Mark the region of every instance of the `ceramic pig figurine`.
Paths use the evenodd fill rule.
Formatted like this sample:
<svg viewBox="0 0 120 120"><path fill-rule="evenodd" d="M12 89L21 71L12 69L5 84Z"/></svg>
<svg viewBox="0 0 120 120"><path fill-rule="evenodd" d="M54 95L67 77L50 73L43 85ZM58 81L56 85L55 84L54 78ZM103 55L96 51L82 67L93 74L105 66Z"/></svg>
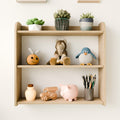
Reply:
<svg viewBox="0 0 120 120"><path fill-rule="evenodd" d="M69 101L73 101L77 100L78 93L78 89L76 85L60 85L61 91L60 90L60 95L67 101L68 100Z"/></svg>

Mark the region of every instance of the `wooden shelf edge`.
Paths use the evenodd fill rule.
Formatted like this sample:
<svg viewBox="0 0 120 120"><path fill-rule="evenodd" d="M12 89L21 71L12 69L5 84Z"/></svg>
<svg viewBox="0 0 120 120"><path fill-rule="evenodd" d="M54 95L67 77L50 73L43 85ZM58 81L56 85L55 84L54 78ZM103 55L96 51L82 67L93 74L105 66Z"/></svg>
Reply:
<svg viewBox="0 0 120 120"><path fill-rule="evenodd" d="M102 32L104 31L79 31L81 30L77 31L49 31L45 30L39 31L32 31L20 30L16 32L19 34L25 36L98 36L104 33Z"/></svg>
<svg viewBox="0 0 120 120"><path fill-rule="evenodd" d="M83 99L85 98L78 98L78 100L76 101L71 102L67 101L66 102L63 98L59 98L55 100L47 101L43 101L39 98L38 97L35 101L31 101L31 102L25 100L25 98L22 99L17 102L19 104L103 104L102 100L99 98L94 98L94 100L92 101L87 101Z"/></svg>
<svg viewBox="0 0 120 120"><path fill-rule="evenodd" d="M98 0L79 0L76 2L81 3L100 3L102 1Z"/></svg>
<svg viewBox="0 0 120 120"><path fill-rule="evenodd" d="M96 65L88 66L74 65L17 65L17 68L102 68L105 66L103 65Z"/></svg>
<svg viewBox="0 0 120 120"><path fill-rule="evenodd" d="M16 2L21 3L46 3L48 1L46 0L26 0L22 1L20 0L16 0Z"/></svg>

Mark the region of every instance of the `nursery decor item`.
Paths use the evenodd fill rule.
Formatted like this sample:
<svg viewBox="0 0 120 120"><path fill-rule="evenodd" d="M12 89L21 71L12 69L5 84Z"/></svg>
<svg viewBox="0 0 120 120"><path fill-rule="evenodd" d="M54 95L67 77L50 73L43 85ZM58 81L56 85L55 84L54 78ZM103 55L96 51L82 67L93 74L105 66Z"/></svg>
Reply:
<svg viewBox="0 0 120 120"><path fill-rule="evenodd" d="M59 40L57 41L55 46L56 50L54 54L54 57L50 59L50 61L46 64L53 65L70 65L70 59L71 58L67 57L67 51L66 50L67 46L64 40Z"/></svg>
<svg viewBox="0 0 120 120"><path fill-rule="evenodd" d="M25 92L25 96L27 101L34 101L36 97L36 91L33 86L33 84L28 84L27 90Z"/></svg>
<svg viewBox="0 0 120 120"><path fill-rule="evenodd" d="M59 89L56 87L48 87L43 90L43 93L40 94L40 96L41 100L46 101L50 100L54 100L57 99L57 93L55 92Z"/></svg>
<svg viewBox="0 0 120 120"><path fill-rule="evenodd" d="M38 50L37 49L34 53L31 48L28 48L29 52L31 53L27 58L27 64L32 65L37 65L39 62L39 58L36 54L40 51Z"/></svg>
<svg viewBox="0 0 120 120"><path fill-rule="evenodd" d="M93 18L95 17L90 14L92 13L88 13L84 14L84 12L80 17L80 29L84 31L91 30L92 30L93 22Z"/></svg>
<svg viewBox="0 0 120 120"><path fill-rule="evenodd" d="M69 20L71 16L70 17L70 12L69 14L66 10L60 9L62 10L57 10L59 11L54 13L55 22L55 26L56 30L68 30L69 28Z"/></svg>
<svg viewBox="0 0 120 120"><path fill-rule="evenodd" d="M60 93L60 94L64 99L64 100L68 101L66 100L70 101L74 101L77 100L78 94L78 89L76 85L60 85L61 90Z"/></svg>
<svg viewBox="0 0 120 120"><path fill-rule="evenodd" d="M101 22L98 26L94 26L92 31L83 31L77 30L81 27L77 26L71 26L70 31L56 31L54 30L54 26L46 26L42 29L44 29L44 31L26 31L26 26L23 25L19 22L18 21L15 25L15 48L14 46L15 52L15 57L14 64L15 68L14 73L14 105L16 106L25 104L28 106L31 104L41 104L47 106L46 104L92 104L90 105L98 104L105 105L106 103L106 71L106 58L106 51L106 36L105 23ZM100 42L95 42L96 44L94 45L97 45L98 51L95 51L96 55L95 53L96 56L98 52L99 64L97 65L87 66L73 65L63 66L57 65L59 66L41 65L23 65L22 62L22 53L25 51L22 51L24 47L24 43L23 45L22 42L24 37L22 36L27 36L25 37L32 36L34 37L39 36L49 36L47 35L56 37L57 36L75 36L71 38L71 40L77 36L97 36L99 41ZM55 100L47 101L42 101L42 100L38 98L34 101L33 102L25 101L27 100L21 96L24 85L23 83L25 83L26 79L23 78L22 75L23 74L28 76L28 78L38 78L38 76L36 76L36 72L40 74L41 78L44 71L45 74L46 75L48 75L52 69L53 69L58 72L62 71L64 68L64 74L72 70L75 70L72 74L76 75L74 74L77 72L83 71L82 73L93 71L95 70L97 72L98 76L98 80L99 80L97 88L99 89L97 98L96 96L93 101L87 101L82 98L80 98L78 97L77 101L71 102L65 101L63 98L59 97ZM56 81L55 80L51 81L53 82L46 80L45 81L40 83L41 84L35 87L42 86L40 87L46 86L52 84L50 85L56 84ZM92 43L91 44L89 40L88 43L85 42L87 41L83 41L80 46L84 45L83 44L88 44L89 47ZM42 37L38 37L41 39L35 42L41 44ZM73 80L72 82L77 85L76 80L75 81ZM29 73L33 73L29 76L28 73L30 70L31 72ZM53 76L54 78L55 74L56 73L53 73L51 77ZM26 42L26 44L30 42L28 39ZM44 41L47 46L48 46L47 41ZM46 73L46 70L49 69L48 73ZM75 45L78 43L76 42L73 44ZM67 81L63 80L66 82L70 82L71 81ZM43 68L44 70L43 72L41 71ZM88 69L87 71L83 69ZM61 76L62 78L62 74L58 76ZM28 80L26 81L30 81L32 80ZM95 41L90 41L93 42Z"/></svg>
<svg viewBox="0 0 120 120"><path fill-rule="evenodd" d="M94 99L94 87L96 79L96 75L93 76L92 74L89 76L85 75L87 76L82 76L83 80L84 88L84 99L90 101Z"/></svg>
<svg viewBox="0 0 120 120"><path fill-rule="evenodd" d="M92 58L96 59L96 57L91 51L88 47L84 47L80 53L75 57L78 58L79 58L80 65L92 65Z"/></svg>
<svg viewBox="0 0 120 120"><path fill-rule="evenodd" d="M24 3L43 3L48 1L46 0L17 0L17 2Z"/></svg>
<svg viewBox="0 0 120 120"><path fill-rule="evenodd" d="M32 31L37 30L37 31L41 30L42 25L45 23L43 20L39 20L38 18L34 18L32 19L28 19L26 23L28 26L29 31Z"/></svg>

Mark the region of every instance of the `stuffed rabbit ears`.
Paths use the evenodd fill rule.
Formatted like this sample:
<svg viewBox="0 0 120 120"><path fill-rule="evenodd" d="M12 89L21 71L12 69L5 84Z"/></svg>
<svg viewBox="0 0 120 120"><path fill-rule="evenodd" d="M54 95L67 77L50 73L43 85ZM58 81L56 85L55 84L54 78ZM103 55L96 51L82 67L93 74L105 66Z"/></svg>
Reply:
<svg viewBox="0 0 120 120"><path fill-rule="evenodd" d="M31 54L36 54L40 51L38 50L37 49L34 53L33 50L30 48L28 48L28 49Z"/></svg>

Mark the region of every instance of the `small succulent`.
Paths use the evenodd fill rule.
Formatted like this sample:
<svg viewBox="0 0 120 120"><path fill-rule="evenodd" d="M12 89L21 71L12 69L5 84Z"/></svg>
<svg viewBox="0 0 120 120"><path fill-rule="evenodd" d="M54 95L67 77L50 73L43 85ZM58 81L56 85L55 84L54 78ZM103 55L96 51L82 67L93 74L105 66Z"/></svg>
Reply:
<svg viewBox="0 0 120 120"><path fill-rule="evenodd" d="M28 19L26 23L28 25L36 24L38 25L42 25L46 22L42 20L37 19L39 18L34 18L32 19Z"/></svg>
<svg viewBox="0 0 120 120"><path fill-rule="evenodd" d="M84 14L80 15L80 19L88 18L92 18L93 20L94 16L90 14L92 13L85 13L87 14L82 13Z"/></svg>
<svg viewBox="0 0 120 120"><path fill-rule="evenodd" d="M62 10L58 10L58 11L54 13L54 17L55 19L58 18L65 18L70 19L71 15L70 17L70 12L69 14L66 10L60 9Z"/></svg>

